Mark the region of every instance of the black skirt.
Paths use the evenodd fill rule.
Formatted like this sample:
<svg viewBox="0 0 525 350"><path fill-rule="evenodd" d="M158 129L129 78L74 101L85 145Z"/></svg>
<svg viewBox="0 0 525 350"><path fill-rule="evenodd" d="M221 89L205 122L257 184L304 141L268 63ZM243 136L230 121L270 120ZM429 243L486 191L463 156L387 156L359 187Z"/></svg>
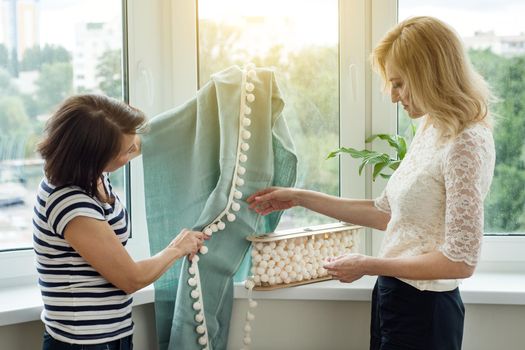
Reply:
<svg viewBox="0 0 525 350"><path fill-rule="evenodd" d="M465 309L458 288L444 292L421 291L406 283L395 278L379 276L375 285L372 298L371 337L370 350L460 350L462 342Z"/></svg>

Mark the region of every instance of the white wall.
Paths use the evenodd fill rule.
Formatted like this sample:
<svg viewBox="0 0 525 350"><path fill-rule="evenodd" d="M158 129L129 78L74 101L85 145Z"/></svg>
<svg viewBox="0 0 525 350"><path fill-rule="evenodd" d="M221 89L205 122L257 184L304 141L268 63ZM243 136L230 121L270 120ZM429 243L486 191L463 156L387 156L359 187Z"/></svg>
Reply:
<svg viewBox="0 0 525 350"><path fill-rule="evenodd" d="M324 301L305 301L261 300L255 312L256 318L252 323L253 329L252 337L253 341L251 350L340 350L368 350L370 313L370 302ZM463 350L523 350L525 346L523 340L525 321L525 306L487 305L471 304L466 306L465 336ZM25 323L0 327L0 350L33 350L41 349L41 340L43 329L41 321ZM147 304L133 308L133 316L135 323L134 350L157 350L153 304ZM235 300L230 331L229 349L240 349L243 335L242 330L248 302L243 299Z"/></svg>

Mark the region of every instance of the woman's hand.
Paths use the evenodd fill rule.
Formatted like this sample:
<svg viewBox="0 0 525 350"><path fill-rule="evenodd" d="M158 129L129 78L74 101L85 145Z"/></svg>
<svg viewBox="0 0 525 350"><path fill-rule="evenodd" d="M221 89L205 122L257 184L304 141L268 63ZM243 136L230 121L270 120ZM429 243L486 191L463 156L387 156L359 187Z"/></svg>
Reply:
<svg viewBox="0 0 525 350"><path fill-rule="evenodd" d="M168 247L168 248L172 248L180 252L181 256L185 256L188 255L190 262L195 255L203 245L204 241L209 239L209 236L201 232L196 231L192 231L185 229L183 229L176 238L172 240Z"/></svg>
<svg viewBox="0 0 525 350"><path fill-rule="evenodd" d="M274 211L278 211L288 209L298 205L300 190L292 188L271 187L259 191L253 194L249 197L247 199L251 209L262 215L266 215Z"/></svg>
<svg viewBox="0 0 525 350"><path fill-rule="evenodd" d="M337 257L328 258L323 266L334 279L338 279L342 282L349 283L359 279L365 275L365 268L367 260L367 256L356 254L351 253L346 255L342 255Z"/></svg>

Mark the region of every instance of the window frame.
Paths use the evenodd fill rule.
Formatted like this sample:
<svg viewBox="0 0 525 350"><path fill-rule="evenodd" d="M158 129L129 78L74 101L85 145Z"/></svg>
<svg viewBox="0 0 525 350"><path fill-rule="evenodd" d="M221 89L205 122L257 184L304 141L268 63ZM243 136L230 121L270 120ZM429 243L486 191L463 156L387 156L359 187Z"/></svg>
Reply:
<svg viewBox="0 0 525 350"><path fill-rule="evenodd" d="M194 96L198 86L197 5L195 0L185 0L174 3L169 0L162 0L147 4L140 0L123 0L124 34L125 42L122 50L128 56L123 70L125 96L132 105L141 109L150 116L183 103ZM397 1L385 0L339 0L340 126L340 146L359 148L366 148L388 152L386 146L365 144L364 139L371 134L397 132L397 111L387 95L382 92L382 83L377 74L371 72L368 58L373 46L389 28L397 23ZM142 158L138 158L132 161L127 172L131 188L129 209L132 213L131 222L133 233L127 248L134 259L143 259L150 256L143 187ZM525 236L485 236L478 270L495 271L523 271L525 256L521 254L525 247ZM368 169L362 177L357 175L359 161L343 155L340 159L340 194L344 197L373 199L380 194L386 183L382 178L373 183ZM37 277L34 265L34 253L32 249L0 252L0 266L10 266L0 272L0 286L24 283L29 280L34 283ZM376 230L367 230L362 239L361 253L377 255L383 234Z"/></svg>

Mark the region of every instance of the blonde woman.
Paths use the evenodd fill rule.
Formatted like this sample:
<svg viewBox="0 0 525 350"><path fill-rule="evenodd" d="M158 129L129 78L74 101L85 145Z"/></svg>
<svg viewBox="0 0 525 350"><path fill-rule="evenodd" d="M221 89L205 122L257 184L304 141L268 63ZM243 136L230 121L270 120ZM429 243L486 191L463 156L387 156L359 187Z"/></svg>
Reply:
<svg viewBox="0 0 525 350"><path fill-rule="evenodd" d="M379 72L390 91L392 103L401 103L411 118L421 119L421 123L404 160L388 182L382 195L374 200L356 200L335 197L315 192L297 189L270 188L259 191L248 198L251 207L262 215L296 206L301 206L337 219L386 231L378 258L354 254L331 258L325 265L334 278L344 282L352 282L366 275L379 275L372 294L371 350L410 349L460 349L463 335L464 308L458 288L459 281L472 275L479 258L483 233L483 202L492 181L495 158L493 138L489 122L488 104L490 93L486 83L472 68L459 38L451 28L440 20L430 17L415 17L399 23L384 36L372 53L373 66Z"/></svg>

